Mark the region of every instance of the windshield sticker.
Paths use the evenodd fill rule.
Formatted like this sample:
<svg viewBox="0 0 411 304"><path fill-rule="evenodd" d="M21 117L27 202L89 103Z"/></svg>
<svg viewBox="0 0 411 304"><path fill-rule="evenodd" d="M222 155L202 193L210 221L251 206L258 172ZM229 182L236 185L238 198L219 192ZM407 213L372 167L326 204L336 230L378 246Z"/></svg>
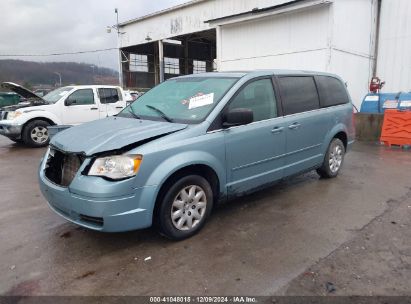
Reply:
<svg viewBox="0 0 411 304"><path fill-rule="evenodd" d="M193 109L204 106L208 105L213 104L214 100L214 93L209 93L211 94L204 94L206 95L200 94L202 95L198 94L197 95L189 99L188 109Z"/></svg>

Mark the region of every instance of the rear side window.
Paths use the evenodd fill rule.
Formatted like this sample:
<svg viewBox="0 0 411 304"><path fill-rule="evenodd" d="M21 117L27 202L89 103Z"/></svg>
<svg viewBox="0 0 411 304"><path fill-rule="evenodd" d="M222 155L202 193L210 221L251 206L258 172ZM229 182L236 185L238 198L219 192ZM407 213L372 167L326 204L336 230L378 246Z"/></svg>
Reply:
<svg viewBox="0 0 411 304"><path fill-rule="evenodd" d="M117 89L115 88L99 88L98 91L99 96L101 104L114 103L115 103L121 100L120 95Z"/></svg>
<svg viewBox="0 0 411 304"><path fill-rule="evenodd" d="M343 83L339 80L333 77L325 76L317 76L317 82L320 95L321 99L321 107L328 107L338 105L345 104L349 102L349 98L345 87Z"/></svg>
<svg viewBox="0 0 411 304"><path fill-rule="evenodd" d="M284 115L288 115L319 109L319 99L316 86L313 77L299 76L288 76L286 77L280 77L279 80L284 111Z"/></svg>

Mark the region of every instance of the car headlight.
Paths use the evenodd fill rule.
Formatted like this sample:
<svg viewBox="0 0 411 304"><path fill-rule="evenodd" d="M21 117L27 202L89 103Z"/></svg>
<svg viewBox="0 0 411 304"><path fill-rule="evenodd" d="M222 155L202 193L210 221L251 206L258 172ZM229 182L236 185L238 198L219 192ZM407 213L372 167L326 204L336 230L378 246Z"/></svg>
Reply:
<svg viewBox="0 0 411 304"><path fill-rule="evenodd" d="M134 176L136 175L139 169L140 165L142 161L142 155L114 155L116 156L111 156L99 158L95 160L88 173L89 176L101 176L106 177L112 179L122 179Z"/></svg>
<svg viewBox="0 0 411 304"><path fill-rule="evenodd" d="M21 114L22 116L22 112L18 111L10 111L12 112L8 112L7 115L7 120L12 120L20 116Z"/></svg>

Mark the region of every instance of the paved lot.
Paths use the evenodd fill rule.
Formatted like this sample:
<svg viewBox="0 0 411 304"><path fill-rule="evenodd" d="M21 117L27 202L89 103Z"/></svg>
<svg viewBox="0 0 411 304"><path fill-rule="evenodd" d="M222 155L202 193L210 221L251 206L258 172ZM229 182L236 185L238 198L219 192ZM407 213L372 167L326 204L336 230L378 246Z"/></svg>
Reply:
<svg viewBox="0 0 411 304"><path fill-rule="evenodd" d="M384 271L387 279L396 274L373 266L381 260L370 258L368 265L361 262L361 250L369 252L377 247L370 246L363 250L358 243L353 250L335 256L352 242L358 242L366 234L376 244L380 243L372 235L390 240L393 232L398 239L405 234L388 229L379 229L377 235L372 232L378 220L388 221L384 215L397 213L400 224L394 229L406 229L411 210L406 204L410 200L411 152L391 151L379 146L358 143L347 157L343 173L335 180L320 180L315 173L307 174L217 208L205 229L196 237L177 243L166 240L150 229L122 234L104 234L86 230L67 222L49 210L38 188L36 170L44 150L29 149L16 145L4 138L0 138L0 294L17 295L187 295L228 295L239 294L262 295L285 294L322 294L323 280L336 280L335 272L347 266L357 253L356 263L363 265L360 274ZM383 288L384 281L374 286L377 293L386 294L411 293L411 288L403 287L400 292ZM315 273L318 284L314 286L304 282L307 271ZM409 254L402 264L387 264L388 269L409 267ZM401 242L402 258L411 252L410 242ZM347 279L346 289L338 287L338 294L351 294ZM369 295L368 289L358 289L357 294Z"/></svg>

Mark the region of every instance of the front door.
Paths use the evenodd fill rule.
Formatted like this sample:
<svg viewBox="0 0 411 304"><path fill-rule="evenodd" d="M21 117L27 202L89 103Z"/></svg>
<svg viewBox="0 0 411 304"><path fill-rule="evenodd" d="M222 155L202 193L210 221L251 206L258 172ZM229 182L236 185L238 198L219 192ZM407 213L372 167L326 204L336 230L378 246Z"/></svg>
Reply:
<svg viewBox="0 0 411 304"><path fill-rule="evenodd" d="M96 101L94 94L93 89L80 89L75 91L67 97L62 115L62 120L64 124L70 125L74 125L98 119L100 118L99 109L99 105Z"/></svg>
<svg viewBox="0 0 411 304"><path fill-rule="evenodd" d="M245 85L233 98L229 104L227 110L238 108L247 108L252 110L254 114L254 121L250 124L230 128L225 130L226 162L228 194L232 196L238 195L249 191L282 178L284 162L283 156L285 152L285 130L282 117L278 117L277 113L277 104L273 88L272 80L269 78L265 78L256 80Z"/></svg>

